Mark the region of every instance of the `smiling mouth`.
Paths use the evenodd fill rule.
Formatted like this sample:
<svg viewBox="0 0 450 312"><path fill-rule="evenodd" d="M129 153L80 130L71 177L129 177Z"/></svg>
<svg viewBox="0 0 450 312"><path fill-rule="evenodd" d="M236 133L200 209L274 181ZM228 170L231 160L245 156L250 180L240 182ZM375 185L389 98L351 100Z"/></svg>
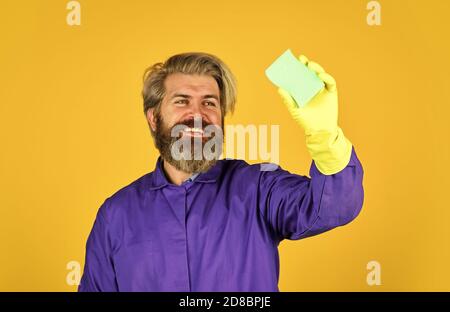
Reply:
<svg viewBox="0 0 450 312"><path fill-rule="evenodd" d="M193 137L203 137L204 133L203 129L199 128L192 127L188 127L183 130L183 135L187 135Z"/></svg>

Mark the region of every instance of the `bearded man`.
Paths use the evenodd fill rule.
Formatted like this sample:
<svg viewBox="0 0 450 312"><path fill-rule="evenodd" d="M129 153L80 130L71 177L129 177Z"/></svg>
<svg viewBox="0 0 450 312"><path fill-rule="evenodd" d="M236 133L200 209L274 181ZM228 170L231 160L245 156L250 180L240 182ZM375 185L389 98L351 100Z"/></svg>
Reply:
<svg viewBox="0 0 450 312"><path fill-rule="evenodd" d="M354 148L337 123L337 92L335 80L319 65L302 56L299 60L318 75L326 87L301 109L284 89L278 91L291 114L305 132L306 145L313 159L310 170L310 177L294 174L277 166L270 170L260 164L249 164L243 160L221 159L225 115L234 110L236 99L236 83L230 69L215 55L197 52L178 54L148 68L144 73L143 97L144 111L156 147L160 153L153 171L143 176L106 199L100 208L86 245L86 261L78 291L278 291L279 267L278 245L283 239L297 240L319 234L350 222L359 214L363 203L363 170Z"/></svg>

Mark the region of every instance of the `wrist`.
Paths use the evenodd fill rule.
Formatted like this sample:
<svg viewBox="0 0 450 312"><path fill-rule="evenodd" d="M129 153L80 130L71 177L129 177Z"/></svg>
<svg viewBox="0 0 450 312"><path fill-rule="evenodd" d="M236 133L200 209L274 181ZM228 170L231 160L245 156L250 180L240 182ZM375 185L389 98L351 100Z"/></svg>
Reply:
<svg viewBox="0 0 450 312"><path fill-rule="evenodd" d="M352 144L345 136L341 128L337 126L335 129L313 132L306 135L306 144L309 152L316 165L317 168L322 174L329 175L337 173L346 167L350 160L352 149Z"/></svg>

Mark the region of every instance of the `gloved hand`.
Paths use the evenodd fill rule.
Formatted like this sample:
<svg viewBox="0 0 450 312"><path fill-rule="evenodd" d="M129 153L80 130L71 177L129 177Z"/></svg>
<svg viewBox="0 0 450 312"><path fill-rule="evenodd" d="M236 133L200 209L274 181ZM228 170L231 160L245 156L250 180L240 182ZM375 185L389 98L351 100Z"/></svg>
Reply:
<svg viewBox="0 0 450 312"><path fill-rule="evenodd" d="M344 135L341 129L338 125L338 97L336 83L335 79L330 75L326 73L320 65L307 59L303 54L298 59L310 69L313 70L324 83L325 87L309 102L303 107L298 107L295 101L288 92L279 87L278 91L292 116L305 131L307 147L319 171L326 175L334 174L340 171L346 167L350 159L352 150L352 144Z"/></svg>

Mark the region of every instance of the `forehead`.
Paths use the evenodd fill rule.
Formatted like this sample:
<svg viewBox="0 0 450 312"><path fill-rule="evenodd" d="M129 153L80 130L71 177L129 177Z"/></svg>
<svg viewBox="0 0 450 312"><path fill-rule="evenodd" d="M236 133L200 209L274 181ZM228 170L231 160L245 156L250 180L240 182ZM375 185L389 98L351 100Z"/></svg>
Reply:
<svg viewBox="0 0 450 312"><path fill-rule="evenodd" d="M219 89L218 85L216 81L212 76L206 75L194 75L179 73L175 73L169 75L164 82L166 90L166 94L170 96L174 93L179 92L196 94L197 93L201 94L206 93L219 95Z"/></svg>

